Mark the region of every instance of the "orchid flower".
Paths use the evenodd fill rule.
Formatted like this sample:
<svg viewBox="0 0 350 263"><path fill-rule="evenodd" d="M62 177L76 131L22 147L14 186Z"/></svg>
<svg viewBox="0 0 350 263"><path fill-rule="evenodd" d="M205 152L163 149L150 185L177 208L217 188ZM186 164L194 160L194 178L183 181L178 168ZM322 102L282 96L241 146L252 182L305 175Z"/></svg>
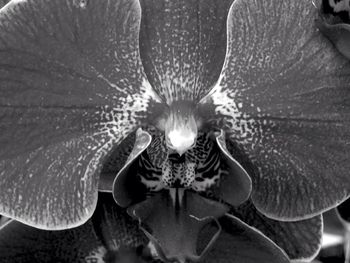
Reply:
<svg viewBox="0 0 350 263"><path fill-rule="evenodd" d="M277 0L193 1L119 0L32 0L12 1L0 9L0 126L0 213L26 224L48 230L58 230L76 227L88 221L96 207L98 190L111 192L119 205L127 208L130 215L137 219L148 237L157 247L157 254L166 259L198 259L196 243L202 229L212 223L217 229L208 243L214 247L220 240L223 225L220 221L229 216L236 227L240 225L238 208L248 205L256 210L255 217L263 222L261 231L268 236L268 222L280 229L285 221L288 234L296 224L299 230L308 228L317 241L301 251L272 235L292 259L312 258L318 248L322 223L320 214L344 201L350 194L349 165L349 104L350 62L340 54L318 29L319 12L309 0ZM166 224L180 231L192 230L188 243L189 251L181 247L181 239L171 242L173 231L166 232ZM114 156L127 162L118 164L121 169L112 174L109 165ZM295 240L303 237L296 231ZM134 149L129 145L135 139Z"/></svg>

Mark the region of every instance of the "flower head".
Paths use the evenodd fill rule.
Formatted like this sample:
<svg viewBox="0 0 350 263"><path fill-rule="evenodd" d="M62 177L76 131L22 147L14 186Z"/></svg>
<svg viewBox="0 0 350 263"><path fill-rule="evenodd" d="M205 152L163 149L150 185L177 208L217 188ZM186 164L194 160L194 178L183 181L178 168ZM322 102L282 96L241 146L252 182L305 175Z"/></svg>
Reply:
<svg viewBox="0 0 350 263"><path fill-rule="evenodd" d="M320 14L310 0L227 0L223 1L165 0L106 0L26 0L12 1L0 10L0 213L32 226L49 230L72 228L87 222L95 210L99 184L102 190L112 192L119 205L135 211L144 211L144 205L154 209L154 218L146 218L142 212L133 214L152 227L151 236L163 240L164 245L159 248L166 255L184 257L169 240L169 235L160 225L149 223L150 219L169 219L178 229L187 230L192 223L199 229L204 219L214 222L219 221L225 210L220 208L222 203L232 209L250 200L255 208L270 219L288 221L320 219L319 214L337 205L349 196L350 111L349 102L350 64L321 33L326 26L314 21ZM189 207L202 199L205 209L214 205L213 214L197 216L204 211L176 209L166 205L168 198L164 193L177 191L181 188L190 199L181 201ZM120 170L106 175L102 173L116 151L118 159L126 160L125 165L118 163ZM317 243L309 248L292 258L313 256ZM159 201L164 213L156 208L154 200ZM192 258L194 253L186 251L186 257ZM341 37L342 48L348 39ZM136 138L134 149L130 138Z"/></svg>

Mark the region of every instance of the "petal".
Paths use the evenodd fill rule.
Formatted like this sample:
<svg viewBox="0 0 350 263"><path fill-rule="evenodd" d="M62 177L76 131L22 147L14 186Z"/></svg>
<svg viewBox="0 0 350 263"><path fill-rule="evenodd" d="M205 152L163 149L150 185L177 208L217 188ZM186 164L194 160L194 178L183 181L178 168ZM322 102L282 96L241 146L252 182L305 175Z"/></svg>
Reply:
<svg viewBox="0 0 350 263"><path fill-rule="evenodd" d="M124 256L121 254L128 251L131 253L136 248L147 244L147 240L138 226L137 222L133 221L125 212L116 206L111 195L99 195L99 201L97 209L91 220L76 228L67 230L53 231L46 231L33 228L13 220L0 229L0 261L4 263L28 263L35 262L39 263L54 262L103 262L107 252L113 252L118 256Z"/></svg>
<svg viewBox="0 0 350 263"><path fill-rule="evenodd" d="M198 249L197 242L201 231L208 223L225 214L227 210L226 206L215 201L211 201L193 193L179 189L170 189L176 193L174 197L167 192L158 193L144 201L129 208L129 212L134 218L138 219L145 233L156 247L158 253L164 261L175 261L184 262L188 260L197 262L210 247L216 239L220 231L220 227L209 239L208 237L209 242L203 251L198 254Z"/></svg>
<svg viewBox="0 0 350 263"><path fill-rule="evenodd" d="M106 139L101 136L82 136L63 142L40 148L27 154L25 153L11 159L0 162L0 186L1 190L0 203L0 210L3 215L14 218L24 223L43 229L61 229L73 227L83 223L91 216L95 208L97 199L97 195L99 160L104 152L105 145L98 142Z"/></svg>
<svg viewBox="0 0 350 263"><path fill-rule="evenodd" d="M99 183L99 191L104 192L108 192L112 193L113 186L113 182L116 176L119 172L125 165L128 158L132 151L134 146L136 133L134 132L126 137L116 148L117 149L112 150L108 157L104 163L101 173Z"/></svg>
<svg viewBox="0 0 350 263"><path fill-rule="evenodd" d="M172 1L170 0L164 1L160 4L158 0L141 0L142 12L142 17L140 39L142 61L147 75L152 85L169 105L173 101L182 100L198 101L203 95L207 93L212 85L217 81L224 58L226 37L225 33L227 13L232 0L214 1L202 0L204 1L190 0Z"/></svg>
<svg viewBox="0 0 350 263"><path fill-rule="evenodd" d="M233 216L226 216L220 220L220 224L222 225L223 229L222 233L216 242L212 250L208 254L203 263L209 263L213 262L222 263L242 262L247 263L253 263L257 262L262 263L275 263L290 262L288 258L283 251L270 240L263 235L258 231Z"/></svg>
<svg viewBox="0 0 350 263"><path fill-rule="evenodd" d="M90 217L96 204L98 175L105 156L130 132L136 128L146 111L147 106L156 96L151 90L143 71L138 49L138 35L140 19L140 6L136 0L90 1L67 0L63 2L59 0L26 0L24 1L13 1L0 10L0 128L0 212L27 224L46 229L61 229L81 224Z"/></svg>
<svg viewBox="0 0 350 263"><path fill-rule="evenodd" d="M250 201L248 201L232 211L234 215L252 227L254 227L260 231L286 252L290 259L299 261L308 262L315 258L321 248L323 229L323 224L322 215L319 215L312 218L300 221L290 222L283 222L270 219L266 217L258 211Z"/></svg>
<svg viewBox="0 0 350 263"><path fill-rule="evenodd" d="M134 147L131 152L124 166L119 172L115 178L113 182L113 186L112 193L113 191L113 196L117 204L122 207L126 207L130 205L133 201L135 202L138 198L144 191L143 187L138 181L136 177L137 171L138 162L136 162L137 158L144 152L151 143L152 137L147 131L143 131L140 127L136 133L136 137Z"/></svg>
<svg viewBox="0 0 350 263"><path fill-rule="evenodd" d="M223 200L234 206L239 205L246 201L249 197L252 189L252 184L251 180L249 176L242 166L234 159L228 151L226 147L225 136L224 132L221 130L220 134L216 137L216 141L218 145L224 159L228 167L228 175L220 179L220 193Z"/></svg>
<svg viewBox="0 0 350 263"><path fill-rule="evenodd" d="M228 46L226 59L219 82L202 103L213 103L216 107L216 112L225 118L226 128L232 142L233 148L228 147L232 154L248 172L253 182L252 200L260 211L272 218L285 220L309 218L338 204L350 194L350 181L348 175L350 167L350 125L350 65L317 30L314 21L317 11L313 6L311 1L275 0L258 1L250 0L237 0L232 5L228 20Z"/></svg>

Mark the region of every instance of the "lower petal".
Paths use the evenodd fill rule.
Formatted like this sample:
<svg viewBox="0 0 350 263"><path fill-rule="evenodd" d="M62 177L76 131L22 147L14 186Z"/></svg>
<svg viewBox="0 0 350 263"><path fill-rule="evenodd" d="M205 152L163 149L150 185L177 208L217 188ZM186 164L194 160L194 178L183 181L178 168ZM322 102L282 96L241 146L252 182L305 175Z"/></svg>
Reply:
<svg viewBox="0 0 350 263"><path fill-rule="evenodd" d="M208 254L203 263L209 263L213 262L220 263L230 263L234 262L255 263L257 262L262 263L285 263L290 262L285 253L269 239L267 238L255 229L249 226L235 217L231 216L225 216L219 221L223 229L222 233L211 250Z"/></svg>
<svg viewBox="0 0 350 263"><path fill-rule="evenodd" d="M323 225L322 214L309 219L292 222L284 222L275 220L268 218L258 211L250 201L248 201L232 211L233 214L249 225L256 228L273 241L287 253L290 259L306 261L311 261L318 253L321 248L323 229Z"/></svg>
<svg viewBox="0 0 350 263"><path fill-rule="evenodd" d="M132 216L138 219L145 233L154 244L160 257L164 260L186 262L186 260L199 261L204 253L206 253L216 239L220 231L220 225L217 225L218 230L207 240L210 240L203 250L199 253L197 252L198 248L198 237L204 227L226 213L227 209L225 205L204 198L196 194L179 189L172 189L168 192L163 192L156 194L145 201L130 207L129 212Z"/></svg>

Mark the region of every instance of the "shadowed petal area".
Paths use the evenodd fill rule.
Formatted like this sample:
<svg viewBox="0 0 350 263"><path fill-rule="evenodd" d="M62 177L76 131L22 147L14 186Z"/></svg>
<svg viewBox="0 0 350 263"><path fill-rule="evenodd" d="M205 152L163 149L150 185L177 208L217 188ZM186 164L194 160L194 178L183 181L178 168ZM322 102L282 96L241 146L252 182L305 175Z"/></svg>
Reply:
<svg viewBox="0 0 350 263"><path fill-rule="evenodd" d="M350 19L350 7L348 1L338 1L334 2L327 0L313 0L315 7L319 9L319 17L316 21L317 25L320 30L334 45L344 56L350 59L350 24L349 26Z"/></svg>
<svg viewBox="0 0 350 263"><path fill-rule="evenodd" d="M209 263L213 262L224 263L257 263L255 262L264 263L285 263L290 262L288 258L283 251L270 240L263 235L258 231L233 216L226 216L219 220L223 230L223 231L212 249L202 262Z"/></svg>
<svg viewBox="0 0 350 263"><path fill-rule="evenodd" d="M153 137L147 132L139 128L136 133L136 136L134 146L130 154L127 159L125 164L115 177L112 184L112 190L113 196L117 204L122 207L126 207L140 198L144 198L145 192L146 189L142 186L136 176L138 171L133 168L139 164L135 161L137 157L141 155L143 151L145 151L150 144Z"/></svg>
<svg viewBox="0 0 350 263"><path fill-rule="evenodd" d="M113 257L120 262L124 262L122 258L128 256L138 258L136 248L147 245L147 240L138 226L137 222L133 221L126 213L116 206L111 196L99 195L100 200L98 204L96 212L91 219L81 226L73 229L56 231L46 231L33 228L15 221L11 221L1 228L0 233L0 261L4 263L23 263L72 262L76 263L109 262L113 262L105 259Z"/></svg>
<svg viewBox="0 0 350 263"><path fill-rule="evenodd" d="M152 91L143 71L138 50L138 35L140 20L140 7L137 1L115 0L111 1L47 0L12 1L0 11L0 146L0 212L27 224L46 229L61 229L78 225L86 221L91 215L96 205L98 176L104 159L108 152L137 127L149 104L156 96Z"/></svg>
<svg viewBox="0 0 350 263"><path fill-rule="evenodd" d="M350 65L322 35L317 29L314 22L317 12L311 1L275 0L258 1L250 0L237 0L232 5L228 20L228 47L226 59L219 82L203 102L212 102L216 107L216 113L224 117L226 127L234 147L233 157L241 163L253 180L252 199L257 209L272 218L284 220L308 218L337 205L350 194L350 181L348 175L350 164Z"/></svg>
<svg viewBox="0 0 350 263"><path fill-rule="evenodd" d="M30 263L35 262L39 263L54 262L80 262L84 263L103 262L107 263L114 262L161 262L151 258L147 239L139 227L137 221L131 220L124 210L117 206L110 194L99 194L99 200L94 216L84 224L74 229L55 231L44 231L33 228L15 221L10 222L0 229L0 261L4 263ZM212 249L208 251L200 262L238 263L242 262L283 263L289 262L287 257L280 248L258 231L233 216L229 215L219 219L222 230ZM191 208L198 216L202 217L214 211L201 210L201 206ZM208 238L202 235L199 244ZM158 221L158 227L163 227ZM189 238L188 233L183 238ZM169 226L169 233L173 231ZM205 231L205 235L212 231Z"/></svg>
<svg viewBox="0 0 350 263"><path fill-rule="evenodd" d="M344 223L349 229L350 227L350 199L349 199L345 201L337 207L337 211L339 216Z"/></svg>
<svg viewBox="0 0 350 263"><path fill-rule="evenodd" d="M85 262L85 257L89 255L90 251L96 250L97 252L99 247L102 247L102 243L97 239L95 234L92 230L92 224L90 221L86 223L81 227L72 229L71 230L51 231L40 230L20 223L15 221L11 221L0 230L0 249L1 253L0 256L1 262L8 263L27 263L36 262L40 263L49 262Z"/></svg>
<svg viewBox="0 0 350 263"><path fill-rule="evenodd" d="M216 141L223 157L228 167L228 175L225 177L220 179L220 185L219 189L220 193L220 197L226 202L233 206L237 206L241 204L246 201L249 197L252 189L252 183L250 177L240 164L234 159L228 151L226 146L225 135L221 129L220 135L216 136Z"/></svg>
<svg viewBox="0 0 350 263"><path fill-rule="evenodd" d="M200 233L204 227L213 221L217 223L216 218L223 216L227 211L228 208L224 205L217 202L206 199L194 193L189 192L182 189L170 189L169 192L165 192L154 194L153 196L142 202L132 206L128 210L130 215L139 220L141 226L144 232L154 244L160 257L165 261L187 262L187 260L194 262L198 262L201 258L214 243L221 231L220 225L216 225L218 229L208 238L208 244L203 245L204 249L198 252L198 245Z"/></svg>
<svg viewBox="0 0 350 263"><path fill-rule="evenodd" d="M331 41L332 41L335 46L339 51L342 54L347 58L350 59L350 25L345 23L337 24L331 25L333 24L328 24L327 22L319 20L318 22L318 26L322 33Z"/></svg>
<svg viewBox="0 0 350 263"><path fill-rule="evenodd" d="M162 2L155 0L141 0L142 12L142 16L140 40L142 61L147 75L152 85L168 104L177 100L184 100L197 101L209 91L211 86L217 81L223 62L225 55L226 33L226 21L229 7L233 0L212 1L204 0L187 0L175 1L167 0Z"/></svg>
<svg viewBox="0 0 350 263"><path fill-rule="evenodd" d="M232 214L236 216L249 225L257 229L273 241L287 253L290 259L308 262L312 260L318 253L321 248L322 235L323 231L323 223L322 214L309 219L293 222L283 222L270 219L259 212L250 201L249 201L232 210Z"/></svg>

